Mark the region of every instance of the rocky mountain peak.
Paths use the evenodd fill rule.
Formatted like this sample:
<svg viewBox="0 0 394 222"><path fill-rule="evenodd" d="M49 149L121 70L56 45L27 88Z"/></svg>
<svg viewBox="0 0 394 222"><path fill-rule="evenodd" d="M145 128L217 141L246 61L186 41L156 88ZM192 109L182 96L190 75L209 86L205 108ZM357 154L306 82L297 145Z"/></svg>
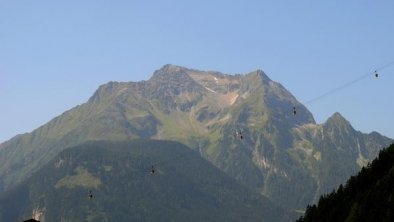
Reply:
<svg viewBox="0 0 394 222"><path fill-rule="evenodd" d="M325 125L334 125L346 127L352 127L349 121L344 118L339 112L335 112L331 117L329 117L325 123Z"/></svg>
<svg viewBox="0 0 394 222"><path fill-rule="evenodd" d="M159 81L174 80L178 79L178 81L184 80L188 77L187 72L186 74L187 69L183 67L170 64L167 64L162 67L154 72L152 77L151 77L149 81Z"/></svg>
<svg viewBox="0 0 394 222"><path fill-rule="evenodd" d="M340 113L336 112L330 117L327 120L323 125L326 131L331 132L332 132L335 137L335 135L342 136L352 134L356 133L355 132L354 128L352 126L349 121L346 120Z"/></svg>
<svg viewBox="0 0 394 222"><path fill-rule="evenodd" d="M267 83L272 81L265 73L265 72L260 69L258 69L255 71L251 73L254 74L260 77L263 81L263 82L267 82Z"/></svg>
<svg viewBox="0 0 394 222"><path fill-rule="evenodd" d="M89 102L98 102L100 101L107 96L113 94L115 94L118 89L118 88L121 83L112 81L110 82L109 82L100 86L99 87L91 97L89 100Z"/></svg>
<svg viewBox="0 0 394 222"><path fill-rule="evenodd" d="M188 73L189 69L179 66L168 64L155 71L153 75L148 82L151 87L156 89L160 92L169 90L174 91L175 94L179 94L181 92L193 92L197 91L202 90L202 87L189 76Z"/></svg>

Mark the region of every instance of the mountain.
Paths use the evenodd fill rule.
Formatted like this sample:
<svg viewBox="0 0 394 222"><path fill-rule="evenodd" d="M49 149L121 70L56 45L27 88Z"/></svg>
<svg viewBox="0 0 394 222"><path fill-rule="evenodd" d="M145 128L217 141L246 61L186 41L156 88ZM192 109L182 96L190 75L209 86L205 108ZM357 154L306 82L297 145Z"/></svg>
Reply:
<svg viewBox="0 0 394 222"><path fill-rule="evenodd" d="M352 176L347 182L345 186L341 186L335 191L320 198L317 205L308 206L305 215L298 220L298 222L308 222L317 221L321 222L340 221L352 222L375 221L380 221L385 222L394 221L394 143L389 147L381 151L378 157L360 171L356 176Z"/></svg>
<svg viewBox="0 0 394 222"><path fill-rule="evenodd" d="M21 184L0 196L0 221L15 221L33 217L42 221L198 221L282 221L289 220L287 212L277 207L267 199L242 186L235 180L228 176L187 147L177 142L144 140L137 140L129 142L109 142L103 141L89 142L64 150L48 163ZM150 175L151 165L154 165L155 173ZM91 190L92 198L87 197Z"/></svg>
<svg viewBox="0 0 394 222"><path fill-rule="evenodd" d="M218 72L202 71L171 65L166 65L154 73L148 81L134 82L112 82L102 85L87 102L66 112L30 133L17 136L0 145L0 189L4 191L24 180L38 170L67 147L74 146L86 141L103 140L120 141L140 138L178 141L188 146L224 172L244 185L288 209L301 210L308 204L318 199L321 194L330 191L348 178L376 156L381 149L394 141L377 133L364 134L354 129L348 121L337 112L323 124L316 124L312 114L289 92L279 83L272 81L263 71L258 70L245 74L228 75ZM297 114L293 115L293 107L296 107ZM243 139L238 136L241 131Z"/></svg>

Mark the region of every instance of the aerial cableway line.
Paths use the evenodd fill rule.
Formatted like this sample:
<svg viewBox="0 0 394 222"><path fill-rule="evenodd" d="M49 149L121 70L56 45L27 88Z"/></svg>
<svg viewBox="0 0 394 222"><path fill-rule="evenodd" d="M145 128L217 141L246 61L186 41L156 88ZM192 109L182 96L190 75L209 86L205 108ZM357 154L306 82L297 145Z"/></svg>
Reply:
<svg viewBox="0 0 394 222"><path fill-rule="evenodd" d="M378 68L371 72L369 72L343 84L326 92L311 99L306 101L306 102L300 104L299 106L302 105L306 105L311 104L324 98L335 93L359 82L362 80L366 79L368 77L373 77L378 78L380 75L380 71L381 71L390 67L394 65L394 61L392 61ZM296 106L294 106L292 110L293 114L296 115Z"/></svg>

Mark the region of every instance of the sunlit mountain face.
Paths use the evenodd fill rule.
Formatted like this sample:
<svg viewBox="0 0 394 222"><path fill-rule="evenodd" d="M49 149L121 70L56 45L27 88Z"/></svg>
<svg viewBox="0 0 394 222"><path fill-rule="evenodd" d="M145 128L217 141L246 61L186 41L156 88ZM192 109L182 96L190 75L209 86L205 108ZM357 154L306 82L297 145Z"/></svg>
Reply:
<svg viewBox="0 0 394 222"><path fill-rule="evenodd" d="M112 82L102 85L87 102L63 113L46 124L28 134L19 135L0 145L0 187L3 193L31 176L65 149L89 141L120 141L140 139L173 140L185 145L246 188L282 207L292 211L304 209L306 205L313 202L323 193L329 192L349 177L357 172L378 154L380 150L394 141L377 133L364 134L354 129L348 121L338 113L333 114L325 123L317 124L312 115L296 98L279 83L272 81L261 69L246 74L228 75L218 72L200 71L172 65L167 65L153 73L152 77L147 81L135 82ZM296 114L292 111L296 106Z"/></svg>

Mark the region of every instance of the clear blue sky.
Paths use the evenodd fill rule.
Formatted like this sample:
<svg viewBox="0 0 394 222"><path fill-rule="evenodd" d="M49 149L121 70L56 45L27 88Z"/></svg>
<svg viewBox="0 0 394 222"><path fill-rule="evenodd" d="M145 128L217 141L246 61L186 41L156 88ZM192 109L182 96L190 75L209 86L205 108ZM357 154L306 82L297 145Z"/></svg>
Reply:
<svg viewBox="0 0 394 222"><path fill-rule="evenodd" d="M264 70L270 78L281 83L302 102L313 98L363 74L367 73L384 64L394 60L394 0L371 1L355 0L311 1L240 1L217 0L201 1L159 1L71 0L64 1L16 0L0 0L0 143L20 133L29 132L69 109L86 101L100 85L109 81L132 81L147 80L154 70L168 63L204 70L215 70L230 74L247 72L258 69ZM308 105L318 122L323 122L336 111L342 113L356 129L366 132L377 131L394 139L394 66L381 71L381 79L368 78L341 91Z"/></svg>

